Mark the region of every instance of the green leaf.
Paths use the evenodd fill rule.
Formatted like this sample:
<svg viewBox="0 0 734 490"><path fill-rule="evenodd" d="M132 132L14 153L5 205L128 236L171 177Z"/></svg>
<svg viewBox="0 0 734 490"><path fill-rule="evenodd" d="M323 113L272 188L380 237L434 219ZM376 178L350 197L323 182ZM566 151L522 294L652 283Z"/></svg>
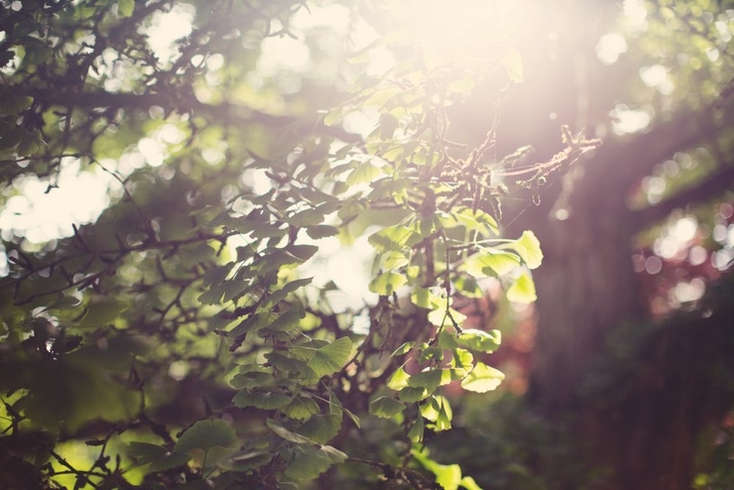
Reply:
<svg viewBox="0 0 734 490"><path fill-rule="evenodd" d="M382 175L382 171L368 161L357 166L346 179L346 185L355 185L369 183L373 181Z"/></svg>
<svg viewBox="0 0 734 490"><path fill-rule="evenodd" d="M317 415L310 418L306 422L296 429L296 432L320 444L325 444L335 437L341 428L342 418L340 415L329 414L325 415Z"/></svg>
<svg viewBox="0 0 734 490"><path fill-rule="evenodd" d="M511 81L518 83L522 83L524 78L523 75L523 63L522 58L518 51L511 48L506 50L501 62L505 69Z"/></svg>
<svg viewBox="0 0 734 490"><path fill-rule="evenodd" d="M304 420L308 419L313 415L319 413L320 409L317 403L312 398L300 395L296 397L287 405L280 410L290 418L296 420Z"/></svg>
<svg viewBox="0 0 734 490"><path fill-rule="evenodd" d="M457 340L458 344L471 350L486 353L494 352L499 346L501 342L501 332L495 329L488 332L476 329L466 329L459 335Z"/></svg>
<svg viewBox="0 0 734 490"><path fill-rule="evenodd" d="M433 310L441 307L445 302L445 300L439 296L433 293L430 289L421 287L415 288L410 297L413 304L419 307Z"/></svg>
<svg viewBox="0 0 734 490"><path fill-rule="evenodd" d="M313 370L317 377L327 376L340 370L348 360L352 350L352 341L347 337L342 337L317 350L308 362L306 366Z"/></svg>
<svg viewBox="0 0 734 490"><path fill-rule="evenodd" d="M381 396L372 401L369 406L369 414L382 418L390 418L404 410L405 406L403 403L390 397L385 396Z"/></svg>
<svg viewBox="0 0 734 490"><path fill-rule="evenodd" d="M398 289L408 283L408 279L404 275L389 271L379 275L369 283L369 290L377 294L384 296L390 296Z"/></svg>
<svg viewBox="0 0 734 490"><path fill-rule="evenodd" d="M252 470L260 467L266 464L272 459L272 455L270 451L262 450L246 450L236 452L219 461L218 466L224 470L242 472Z"/></svg>
<svg viewBox="0 0 734 490"><path fill-rule="evenodd" d="M316 209L305 209L307 210L300 211L294 214L287 219L292 226L299 228L304 228L308 226L320 225L324 219L324 214Z"/></svg>
<svg viewBox="0 0 734 490"><path fill-rule="evenodd" d="M427 449L420 451L414 449L410 452L420 464L436 476L436 482L445 490L457 490L460 485L470 490L481 490L471 477L462 477L461 467L457 464L447 465L443 465L431 460Z"/></svg>
<svg viewBox="0 0 734 490"><path fill-rule="evenodd" d="M472 477L468 476L464 476L459 483L460 486L463 487L468 490L482 490L482 489L475 481Z"/></svg>
<svg viewBox="0 0 734 490"><path fill-rule="evenodd" d="M329 410L331 414L339 415L340 417L344 412L350 418L357 428L361 428L361 422L359 417L349 410L343 407L340 401L336 395L332 391L329 394Z"/></svg>
<svg viewBox="0 0 734 490"><path fill-rule="evenodd" d="M380 257L380 265L382 269L387 270L395 270L408 265L409 261L407 257L402 252L393 250L395 251L389 251Z"/></svg>
<svg viewBox="0 0 734 490"><path fill-rule="evenodd" d="M118 0L117 5L118 3L118 13L121 18L129 17L133 15L135 4L135 0Z"/></svg>
<svg viewBox="0 0 734 490"><path fill-rule="evenodd" d="M205 420L197 422L183 433L174 447L174 451L184 453L192 449L201 449L206 453L214 447L232 447L237 445L238 439L234 430L223 420L218 419L216 420Z"/></svg>
<svg viewBox="0 0 734 490"><path fill-rule="evenodd" d="M471 372L461 383L462 388L469 391L480 393L485 393L493 390L497 388L505 377L502 372L483 363L477 362L474 368Z"/></svg>
<svg viewBox="0 0 734 490"><path fill-rule="evenodd" d="M420 405L419 409L422 416L435 424L434 430L439 431L447 430L451 428L452 412L451 406L446 398L440 395L433 395L424 403Z"/></svg>
<svg viewBox="0 0 734 490"><path fill-rule="evenodd" d="M419 234L415 233L412 229L402 225L394 225L385 228L373 234L368 238L368 242L373 246L377 252L382 253L392 250L403 250L415 244L421 239Z"/></svg>
<svg viewBox="0 0 734 490"><path fill-rule="evenodd" d="M268 312L262 312L260 313L252 314L226 333L230 337L236 337L245 333L262 328L266 325L268 318L272 315Z"/></svg>
<svg viewBox="0 0 734 490"><path fill-rule="evenodd" d="M251 393L246 390L241 390L232 399L233 404L238 408L253 407L265 410L279 409L288 405L291 401L291 397L280 393L262 392L255 392Z"/></svg>
<svg viewBox="0 0 734 490"><path fill-rule="evenodd" d="M407 341L409 342L405 342L398 347L392 354L393 357L398 356L404 355L412 350L415 346L415 342L413 341Z"/></svg>
<svg viewBox="0 0 734 490"><path fill-rule="evenodd" d="M413 403L425 399L433 392L429 392L426 388L416 387L412 387L406 386L399 391L398 396L401 401L408 403Z"/></svg>
<svg viewBox="0 0 734 490"><path fill-rule="evenodd" d="M32 105L34 99L32 97L23 95L17 95L8 90L3 87L0 87L0 114L17 115ZM13 129L16 130L19 136L23 132L20 128L16 127Z"/></svg>
<svg viewBox="0 0 734 490"><path fill-rule="evenodd" d="M543 254L540 247L540 242L532 231L524 231L521 237L513 243L506 245L506 246L515 250L520 256L529 269L535 269L541 265L543 257Z"/></svg>
<svg viewBox="0 0 734 490"><path fill-rule="evenodd" d="M301 319L305 317L305 311L299 307L297 308L293 308L281 314L271 323L267 326L267 330L272 331L287 331L296 328L299 324Z"/></svg>
<svg viewBox="0 0 734 490"><path fill-rule="evenodd" d="M306 234L313 239L319 239L333 236L338 235L339 231L336 227L328 225L316 225L314 226L310 226L306 228Z"/></svg>
<svg viewBox="0 0 734 490"><path fill-rule="evenodd" d="M467 258L459 268L460 271L465 272L477 278L496 276L501 276L511 271L516 267L520 265L520 260L517 255L508 252L495 249L485 249Z"/></svg>
<svg viewBox="0 0 734 490"><path fill-rule="evenodd" d="M289 253L296 257L300 262L305 262L318 252L319 247L312 245L290 245L287 249Z"/></svg>
<svg viewBox="0 0 734 490"><path fill-rule="evenodd" d="M270 305L274 305L285 299L287 295L297 290L298 289L311 283L313 278L309 277L292 281L286 284L280 289L272 292L268 298L268 302Z"/></svg>
<svg viewBox="0 0 734 490"><path fill-rule="evenodd" d="M164 447L152 444L140 442L131 442L129 445L129 455L142 465L150 463L150 471L163 471L186 464L191 458L190 454L183 452L172 452Z"/></svg>
<svg viewBox="0 0 734 490"><path fill-rule="evenodd" d="M87 311L82 320L76 326L80 328L98 328L106 325L112 322L119 317L130 306L127 302L117 299L102 297L94 297L87 307Z"/></svg>
<svg viewBox="0 0 734 490"><path fill-rule="evenodd" d="M453 350L453 354L452 365L455 369L454 369L458 376L463 377L467 375L473 368L473 364L474 356L468 351L464 349L458 348Z"/></svg>
<svg viewBox="0 0 734 490"><path fill-rule="evenodd" d="M441 369L432 369L430 370L424 371L411 376L408 381L408 386L413 387L425 388L430 394L441 385L442 375Z"/></svg>
<svg viewBox="0 0 734 490"><path fill-rule="evenodd" d="M457 348L458 346L455 335L446 329L444 329L439 333L438 338L438 345L441 349L452 350Z"/></svg>
<svg viewBox="0 0 734 490"><path fill-rule="evenodd" d="M439 405L439 410L437 419L435 422L435 431L442 431L451 429L452 425L452 410L450 405L447 399L441 396L441 401Z"/></svg>
<svg viewBox="0 0 734 490"><path fill-rule="evenodd" d="M267 427L273 431L277 435L283 439L296 444L313 444L314 442L306 437L291 431L279 424L275 421L271 419L267 419L266 422Z"/></svg>
<svg viewBox="0 0 734 490"><path fill-rule="evenodd" d="M347 455L333 447L329 446L323 446L318 449L311 446L299 446L294 449L295 458L293 462L285 471L286 476L295 480L310 480L316 478L334 464L341 463L347 459Z"/></svg>
<svg viewBox="0 0 734 490"><path fill-rule="evenodd" d="M256 372L238 373L232 378L229 383L232 387L238 389L258 387L263 386L270 382L273 378L273 374L269 372L255 371Z"/></svg>
<svg viewBox="0 0 734 490"><path fill-rule="evenodd" d="M524 271L513 283L507 291L507 296L508 300L519 303L525 303L523 304L531 303L537 300L537 297L534 282L528 271Z"/></svg>
<svg viewBox="0 0 734 490"><path fill-rule="evenodd" d="M423 441L424 431L425 426L422 415L416 419L414 424L408 434L408 438L414 443L419 443Z"/></svg>
<svg viewBox="0 0 734 490"><path fill-rule="evenodd" d="M398 391L407 386L408 386L408 381L410 377L401 366L389 377L386 384L388 388L393 390Z"/></svg>
<svg viewBox="0 0 734 490"><path fill-rule="evenodd" d="M495 236L499 235L498 225L495 219L487 213L479 209L473 210L468 207L462 207L448 215L440 215L439 218L444 227L451 229L458 226L462 226L469 232L477 232L485 237Z"/></svg>
<svg viewBox="0 0 734 490"><path fill-rule="evenodd" d="M449 325L453 325L452 319L459 325L463 324L467 317L463 314L452 308L448 308L448 315L445 308L441 308L432 311L428 314L427 318L430 323L438 327Z"/></svg>

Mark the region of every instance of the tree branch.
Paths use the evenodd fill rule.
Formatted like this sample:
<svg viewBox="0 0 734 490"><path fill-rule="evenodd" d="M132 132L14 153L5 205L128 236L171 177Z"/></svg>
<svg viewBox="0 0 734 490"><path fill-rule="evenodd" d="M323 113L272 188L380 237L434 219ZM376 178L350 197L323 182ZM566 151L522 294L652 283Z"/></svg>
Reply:
<svg viewBox="0 0 734 490"><path fill-rule="evenodd" d="M657 221L664 219L676 208L685 208L687 204L698 203L710 199L734 187L734 165L725 165L716 172L710 175L698 184L682 191L666 200L661 202L656 205L635 212L636 229L639 230Z"/></svg>
<svg viewBox="0 0 734 490"><path fill-rule="evenodd" d="M316 132L335 137L347 142L360 142L361 138L355 134L349 133L338 127L328 126L317 120L299 119L292 117L265 113L245 106L226 102L215 105L205 104L197 100L195 96L180 97L181 94L149 93L140 94L130 93L115 93L99 91L79 93L67 90L56 90L48 88L29 88L15 87L14 92L19 95L30 96L49 105L90 109L112 108L121 109L131 108L140 109L148 109L156 105L169 112L176 112L182 114L192 113L232 124L241 124L245 122L259 123L271 127L285 128L290 127L300 133Z"/></svg>

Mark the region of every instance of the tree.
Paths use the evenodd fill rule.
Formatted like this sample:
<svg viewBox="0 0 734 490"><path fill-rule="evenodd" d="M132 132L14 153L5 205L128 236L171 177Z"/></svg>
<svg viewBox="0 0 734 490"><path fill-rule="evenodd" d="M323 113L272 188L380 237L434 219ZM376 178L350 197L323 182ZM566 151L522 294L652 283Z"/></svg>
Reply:
<svg viewBox="0 0 734 490"><path fill-rule="evenodd" d="M549 30L557 39L554 53L529 47L522 55L536 55L543 63L559 67L540 80L529 72L524 86L516 92L514 110L505 113L498 140L511 145L516 134L552 151L554 142L542 143L538 139L552 122L528 125L554 111L562 121L575 118L605 134L603 146L585 158L583 164L565 175L553 174L539 206L526 209L512 226L534 229L544 248L544 266L536 272L538 331L532 359L530 407L556 421L575 418L570 430L578 435L583 453L610 471L609 488L690 488L697 472L707 472L707 453L731 404L731 275L722 274L729 267L731 242L706 238L704 227L728 226L731 221L722 210L731 204L732 59L727 48L731 38L731 3L724 2L625 2L627 9L643 13L609 23L581 22L571 15L541 26L541 39ZM680 221L702 225L671 254L659 248L668 234ZM676 299L674 286L706 279L707 296L687 303ZM649 123L629 133L608 118L610 110L614 116L641 114ZM605 67L612 57L599 61L606 42L620 61ZM708 249L702 260L689 260L688 251ZM606 20L620 16L610 6ZM644 267L646 258L662 267ZM645 184L662 183L656 190Z"/></svg>
<svg viewBox="0 0 734 490"><path fill-rule="evenodd" d="M504 376L479 357L499 347L499 332L462 328L462 313L451 307L455 297L481 297L484 278L500 278L509 300L522 304L536 300L531 272L544 258L532 230L503 238L497 221L503 196L525 188L537 195L548 175L570 164L599 143L562 127L563 150L539 164L527 164L527 147L497 155L495 123L475 148L447 139L450 114L480 77L507 87L495 92L498 105L511 84L522 81L522 59L512 47L515 20L503 2L491 3L495 32L479 63L422 46L380 14L381 3L363 2L350 9L336 3L289 1L240 1L104 0L89 2L27 0L2 3L2 123L0 143L5 210L26 202L26 186L40 182L51 195L64 186L69 172L93 173L107 192L101 216L60 228L62 237L43 237L13 221L2 237L7 263L2 281L2 386L4 414L0 453L4 487L145 488L292 488L318 478L319 489L347 481L398 488L479 488L458 466L437 464L421 447L426 433L451 428L452 410L442 387L456 381L467 391L486 392L495 389ZM374 253L372 272L364 274L372 300L345 303L343 274L324 281L317 266L327 243L347 245L366 239ZM357 28L369 30L369 21L393 34L353 54L340 46ZM371 74L370 55L388 45L397 59L385 73ZM280 61L273 53L289 38L302 56ZM354 445L380 430L379 448L372 455ZM365 110L372 126L366 132L348 115ZM342 18L340 30L312 20L327 14ZM161 25L181 29L166 43ZM333 63L350 57L354 67ZM349 264L355 276L362 264Z"/></svg>

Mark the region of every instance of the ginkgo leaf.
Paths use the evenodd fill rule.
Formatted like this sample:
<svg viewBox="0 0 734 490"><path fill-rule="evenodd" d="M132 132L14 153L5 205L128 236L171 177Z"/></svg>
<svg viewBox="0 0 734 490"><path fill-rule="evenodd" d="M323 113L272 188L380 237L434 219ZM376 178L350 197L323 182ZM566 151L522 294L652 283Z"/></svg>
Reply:
<svg viewBox="0 0 734 490"><path fill-rule="evenodd" d="M415 422L408 434L408 437L412 442L417 443L421 442L423 439L425 426L424 424L423 417L417 417Z"/></svg>
<svg viewBox="0 0 734 490"><path fill-rule="evenodd" d="M382 418L390 418L404 410L405 406L403 403L390 397L385 396L381 396L372 401L369 406L369 414Z"/></svg>
<svg viewBox="0 0 734 490"><path fill-rule="evenodd" d="M291 402L291 397L280 393L264 392L256 392L250 393L245 389L236 394L232 400L233 404L238 408L253 407L265 410L270 410L282 408Z"/></svg>
<svg viewBox="0 0 734 490"><path fill-rule="evenodd" d="M511 81L518 83L522 83L524 78L523 73L523 62L520 53L515 49L510 48L506 50L501 62L505 69Z"/></svg>
<svg viewBox="0 0 734 490"><path fill-rule="evenodd" d="M407 386L408 386L408 381L410 377L401 366L389 377L386 384L388 388L393 390L398 391Z"/></svg>
<svg viewBox="0 0 734 490"><path fill-rule="evenodd" d="M297 396L287 405L280 409L285 415L295 420L305 420L318 413L319 413L320 409L317 403L311 398L304 396Z"/></svg>
<svg viewBox="0 0 734 490"><path fill-rule="evenodd" d="M341 427L342 417L334 414L328 414L326 415L317 415L309 418L306 422L296 429L296 432L318 443L323 444L327 443L337 435Z"/></svg>
<svg viewBox="0 0 734 490"><path fill-rule="evenodd" d="M532 231L524 231L521 237L513 243L515 249L529 269L534 269L540 266L542 262L543 256L539 241L536 236Z"/></svg>
<svg viewBox="0 0 734 490"><path fill-rule="evenodd" d="M462 346L475 351L486 353L494 352L499 346L501 342L501 332L495 329L488 332L476 329L465 329L458 337L458 343Z"/></svg>
<svg viewBox="0 0 734 490"><path fill-rule="evenodd" d="M426 388L418 387L412 387L406 386L399 391L398 396L401 401L408 403L413 403L419 401L428 397L431 393Z"/></svg>
<svg viewBox="0 0 734 490"><path fill-rule="evenodd" d="M214 447L232 447L238 444L238 440L235 431L225 421L219 420L205 420L197 422L183 433L174 447L174 451L184 453L192 449L202 449L205 453Z"/></svg>
<svg viewBox="0 0 734 490"><path fill-rule="evenodd" d="M353 185L369 183L376 179L382 175L382 171L377 167L368 161L357 166L350 174L346 180L347 185Z"/></svg>
<svg viewBox="0 0 734 490"><path fill-rule="evenodd" d="M462 388L469 391L480 393L484 393L496 389L504 378L504 374L500 371L481 362L477 362L474 368L469 374L461 383Z"/></svg>
<svg viewBox="0 0 734 490"><path fill-rule="evenodd" d="M285 472L288 477L297 480L310 480L316 478L334 464L340 463L348 459L346 454L330 446L322 446L318 448L311 446L299 446L294 449L294 460Z"/></svg>
<svg viewBox="0 0 734 490"><path fill-rule="evenodd" d="M510 272L516 267L520 265L520 260L518 256L512 253L506 251L494 249L486 249L467 258L459 268L460 271L463 271L477 278L496 276L501 276Z"/></svg>
<svg viewBox="0 0 734 490"><path fill-rule="evenodd" d="M118 15L123 18L129 17L133 14L135 6L135 0L118 0L117 4L118 6Z"/></svg>
<svg viewBox="0 0 734 490"><path fill-rule="evenodd" d="M418 287L415 288L410 297L413 304L419 307L429 309L439 309L445 302L445 300L427 288Z"/></svg>
<svg viewBox="0 0 734 490"><path fill-rule="evenodd" d="M352 350L352 343L349 337L342 337L315 351L306 366L313 371L317 377L327 376L340 370L347 361Z"/></svg>
<svg viewBox="0 0 734 490"><path fill-rule="evenodd" d="M404 275L389 271L379 275L369 283L369 290L377 294L384 296L390 296L401 287L407 284L408 280Z"/></svg>
<svg viewBox="0 0 734 490"><path fill-rule="evenodd" d="M180 466L187 463L192 457L189 453L183 452L170 451L164 447L152 444L140 442L131 442L129 445L129 455L135 459L141 465L150 463L149 471L163 471Z"/></svg>
<svg viewBox="0 0 734 490"><path fill-rule="evenodd" d="M534 302L537 298L535 287L533 280L528 271L524 271L513 283L507 291L507 296L508 300L519 303L525 303L525 304Z"/></svg>
<svg viewBox="0 0 734 490"><path fill-rule="evenodd" d="M442 373L441 369L429 369L431 370L424 371L411 376L408 380L408 386L413 387L425 388L427 390L431 393L436 390L441 383L442 377Z"/></svg>
<svg viewBox="0 0 734 490"><path fill-rule="evenodd" d="M289 430L284 427L277 422L271 419L267 419L266 422L267 427L271 430L277 435L283 439L296 444L313 444L315 442L306 437Z"/></svg>
<svg viewBox="0 0 734 490"><path fill-rule="evenodd" d="M378 252L383 253L389 250L403 250L413 245L420 239L420 235L413 230L403 225L394 225L385 228L371 235L367 240Z"/></svg>

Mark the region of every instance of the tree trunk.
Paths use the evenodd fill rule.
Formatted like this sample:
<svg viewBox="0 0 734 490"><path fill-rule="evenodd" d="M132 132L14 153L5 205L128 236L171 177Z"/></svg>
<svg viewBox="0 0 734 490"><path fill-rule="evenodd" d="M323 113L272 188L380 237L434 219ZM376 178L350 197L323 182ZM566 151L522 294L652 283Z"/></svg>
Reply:
<svg viewBox="0 0 734 490"><path fill-rule="evenodd" d="M718 124L701 115L692 120L685 118L663 125L637 139L608 144L565 177L565 187L553 210L546 206L520 225L537 231L546 259L534 276L538 293L539 322L532 367L530 397L533 404L552 419L572 416L583 450L593 464L609 468L612 477L603 489L689 489L694 475L694 459L703 432L720 421L734 401L731 383L732 367L732 309L724 300L710 317L702 318L701 313L657 327L627 358L617 356L607 340L627 328L636 337L652 324L642 306L637 279L631 265L631 243L635 234L648 223L642 219L666 216L659 212L634 213L624 204L628 189L655 164L698 141ZM725 176L722 188L731 183L731 170L723 166L719 181ZM554 219L560 208L569 214L566 220ZM606 360L608 368L599 367Z"/></svg>

